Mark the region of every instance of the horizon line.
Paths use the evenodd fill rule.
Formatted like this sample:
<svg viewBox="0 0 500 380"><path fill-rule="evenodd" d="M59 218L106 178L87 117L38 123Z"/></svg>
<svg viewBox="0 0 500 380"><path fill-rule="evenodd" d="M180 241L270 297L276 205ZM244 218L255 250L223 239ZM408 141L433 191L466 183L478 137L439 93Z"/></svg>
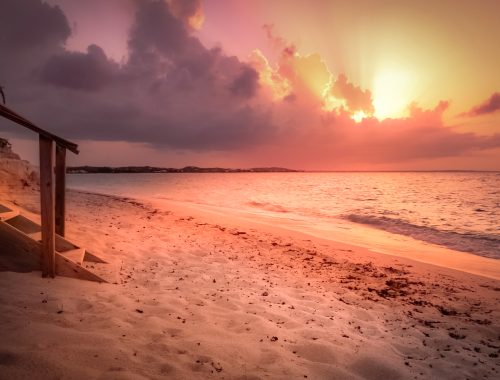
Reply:
<svg viewBox="0 0 500 380"><path fill-rule="evenodd" d="M285 171L277 171L274 173L291 173L295 172L310 173L375 173L409 173L413 172L418 173L447 172L467 172L490 173L499 173L500 169L495 170L473 169L420 169L380 170L361 170L355 169L351 170L347 169L319 169L321 170L296 169L279 166L258 166L242 168L234 167L227 167L211 166L205 167L193 165L187 165L179 168L147 165L123 165L119 166L83 165L78 165L76 166L68 166L67 169L73 169L86 167L97 168L109 168L113 169L124 168L142 168L169 169L180 170L188 168L211 169L234 170L241 170L248 171L258 169L282 169ZM105 173L90 173L93 174L107 174ZM161 173L149 173L151 174L163 174ZM173 174L171 173L162 173L165 174ZM117 175L121 173L113 173Z"/></svg>

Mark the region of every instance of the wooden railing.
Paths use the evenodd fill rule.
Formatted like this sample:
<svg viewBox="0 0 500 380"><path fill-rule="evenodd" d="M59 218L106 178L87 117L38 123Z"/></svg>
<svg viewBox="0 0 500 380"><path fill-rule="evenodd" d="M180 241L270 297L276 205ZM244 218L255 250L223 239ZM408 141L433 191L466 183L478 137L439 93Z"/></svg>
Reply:
<svg viewBox="0 0 500 380"><path fill-rule="evenodd" d="M28 120L24 118L5 106L0 104L0 115L39 134L40 182L41 218L42 240L42 250L41 254L42 272L42 277L55 277L56 270L55 265L55 234L65 236L65 194L66 172L66 149L78 155L78 145L53 134L38 127Z"/></svg>

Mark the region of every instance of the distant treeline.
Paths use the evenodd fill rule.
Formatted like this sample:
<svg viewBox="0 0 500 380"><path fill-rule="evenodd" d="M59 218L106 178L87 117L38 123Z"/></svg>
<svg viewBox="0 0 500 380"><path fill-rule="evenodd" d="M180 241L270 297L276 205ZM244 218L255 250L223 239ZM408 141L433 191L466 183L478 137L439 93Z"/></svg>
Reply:
<svg viewBox="0 0 500 380"><path fill-rule="evenodd" d="M74 174L101 173L234 173L257 172L298 172L297 170L275 167L254 168L246 169L213 168L204 168L193 166L189 166L182 168L168 168L145 166L110 167L80 166L67 168L67 173Z"/></svg>

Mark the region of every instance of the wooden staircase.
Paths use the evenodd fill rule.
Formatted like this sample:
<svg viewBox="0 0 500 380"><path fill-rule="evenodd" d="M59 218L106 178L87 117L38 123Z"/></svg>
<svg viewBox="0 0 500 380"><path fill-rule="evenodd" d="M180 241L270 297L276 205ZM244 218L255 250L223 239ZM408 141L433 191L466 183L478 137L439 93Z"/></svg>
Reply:
<svg viewBox="0 0 500 380"><path fill-rule="evenodd" d="M18 210L0 204L0 269L6 270L19 269L24 271L41 270L41 265L42 246L41 241L41 226L25 216L21 215ZM105 261L73 243L61 236L56 234L55 248L56 270L56 274L62 276L98 282L107 282L99 276L90 271L83 266L85 262L100 263L106 263Z"/></svg>

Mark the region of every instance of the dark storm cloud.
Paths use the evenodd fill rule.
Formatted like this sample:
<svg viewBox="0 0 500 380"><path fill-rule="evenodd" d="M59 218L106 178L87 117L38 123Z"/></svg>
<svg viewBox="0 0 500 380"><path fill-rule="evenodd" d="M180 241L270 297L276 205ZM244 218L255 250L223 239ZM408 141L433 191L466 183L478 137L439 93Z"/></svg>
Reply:
<svg viewBox="0 0 500 380"><path fill-rule="evenodd" d="M136 17L129 39L129 48L132 55L132 59L140 59L143 54L153 54L158 52L167 57L172 57L176 54L183 52L187 45L190 37L183 23L173 15L167 5L161 1L148 1L140 4Z"/></svg>
<svg viewBox="0 0 500 380"><path fill-rule="evenodd" d="M250 97L254 96L259 86L258 82L259 76L257 72L253 68L247 67L243 67L240 74L232 83L230 88L233 94L245 97Z"/></svg>
<svg viewBox="0 0 500 380"><path fill-rule="evenodd" d="M133 127L124 134L133 133L130 139L141 142L140 135L148 136L148 142L155 144L166 144L180 148L201 150L206 149L229 149L248 145L271 136L273 130L269 123L268 111L261 105L250 103L258 89L258 75L256 71L236 58L225 55L220 48L207 49L192 34L181 18L174 17L169 7L162 1L143 2L138 10L136 19L130 33L129 44L130 60L122 70L132 77L141 79L134 88L144 100L143 118L150 121L149 125L142 123L143 127L140 131Z"/></svg>
<svg viewBox="0 0 500 380"><path fill-rule="evenodd" d="M202 77L210 78L214 81L224 82L229 76L236 81L244 69L254 71L250 66L241 62L236 58L225 55L220 48L206 49L198 39L194 37L181 20L175 17L168 6L161 0L141 3L136 15L135 21L131 29L128 43L129 47L130 58L126 68L131 71L141 72L147 75L163 77L167 76L171 79L175 80L170 74L184 70L193 79L198 79Z"/></svg>
<svg viewBox="0 0 500 380"><path fill-rule="evenodd" d="M207 49L194 37L185 19L197 12L199 1L178 2L175 15L166 1L138 1L136 15L128 37L129 59L120 65L110 60L98 45L90 45L86 53L65 50L63 43L69 32L65 27L69 24L59 8L46 5L39 0L22 0L25 14L30 15L41 11L39 25L57 22L58 38L38 37L40 41L50 41L50 45L40 51L33 51L30 60L34 65L24 69L23 82L8 82L13 107L40 124L67 138L79 139L131 141L182 149L205 150L220 150L235 149L269 139L273 133L267 106L260 104L256 96L259 87L257 71L234 57L228 56L219 48ZM8 20L24 11L13 5L3 9L10 14L2 16ZM19 23L9 22L9 29L13 39L11 43L14 50ZM11 64L8 69L15 70L15 65ZM48 36L57 35L52 31Z"/></svg>
<svg viewBox="0 0 500 380"><path fill-rule="evenodd" d="M33 48L38 48L45 45L58 44L65 41L69 36L71 31L67 19L59 7L53 7L39 0L0 0L0 47L2 55L21 50Z"/></svg>
<svg viewBox="0 0 500 380"><path fill-rule="evenodd" d="M117 76L119 69L119 65L108 59L102 49L96 45L90 45L87 50L87 53L75 52L65 52L61 54L52 56L45 64L40 71L40 76L42 80L52 85L90 91L98 90L113 81Z"/></svg>
<svg viewBox="0 0 500 380"><path fill-rule="evenodd" d="M500 92L495 92L489 98L479 105L474 107L468 112L462 115L467 116L476 116L493 113L500 110Z"/></svg>

